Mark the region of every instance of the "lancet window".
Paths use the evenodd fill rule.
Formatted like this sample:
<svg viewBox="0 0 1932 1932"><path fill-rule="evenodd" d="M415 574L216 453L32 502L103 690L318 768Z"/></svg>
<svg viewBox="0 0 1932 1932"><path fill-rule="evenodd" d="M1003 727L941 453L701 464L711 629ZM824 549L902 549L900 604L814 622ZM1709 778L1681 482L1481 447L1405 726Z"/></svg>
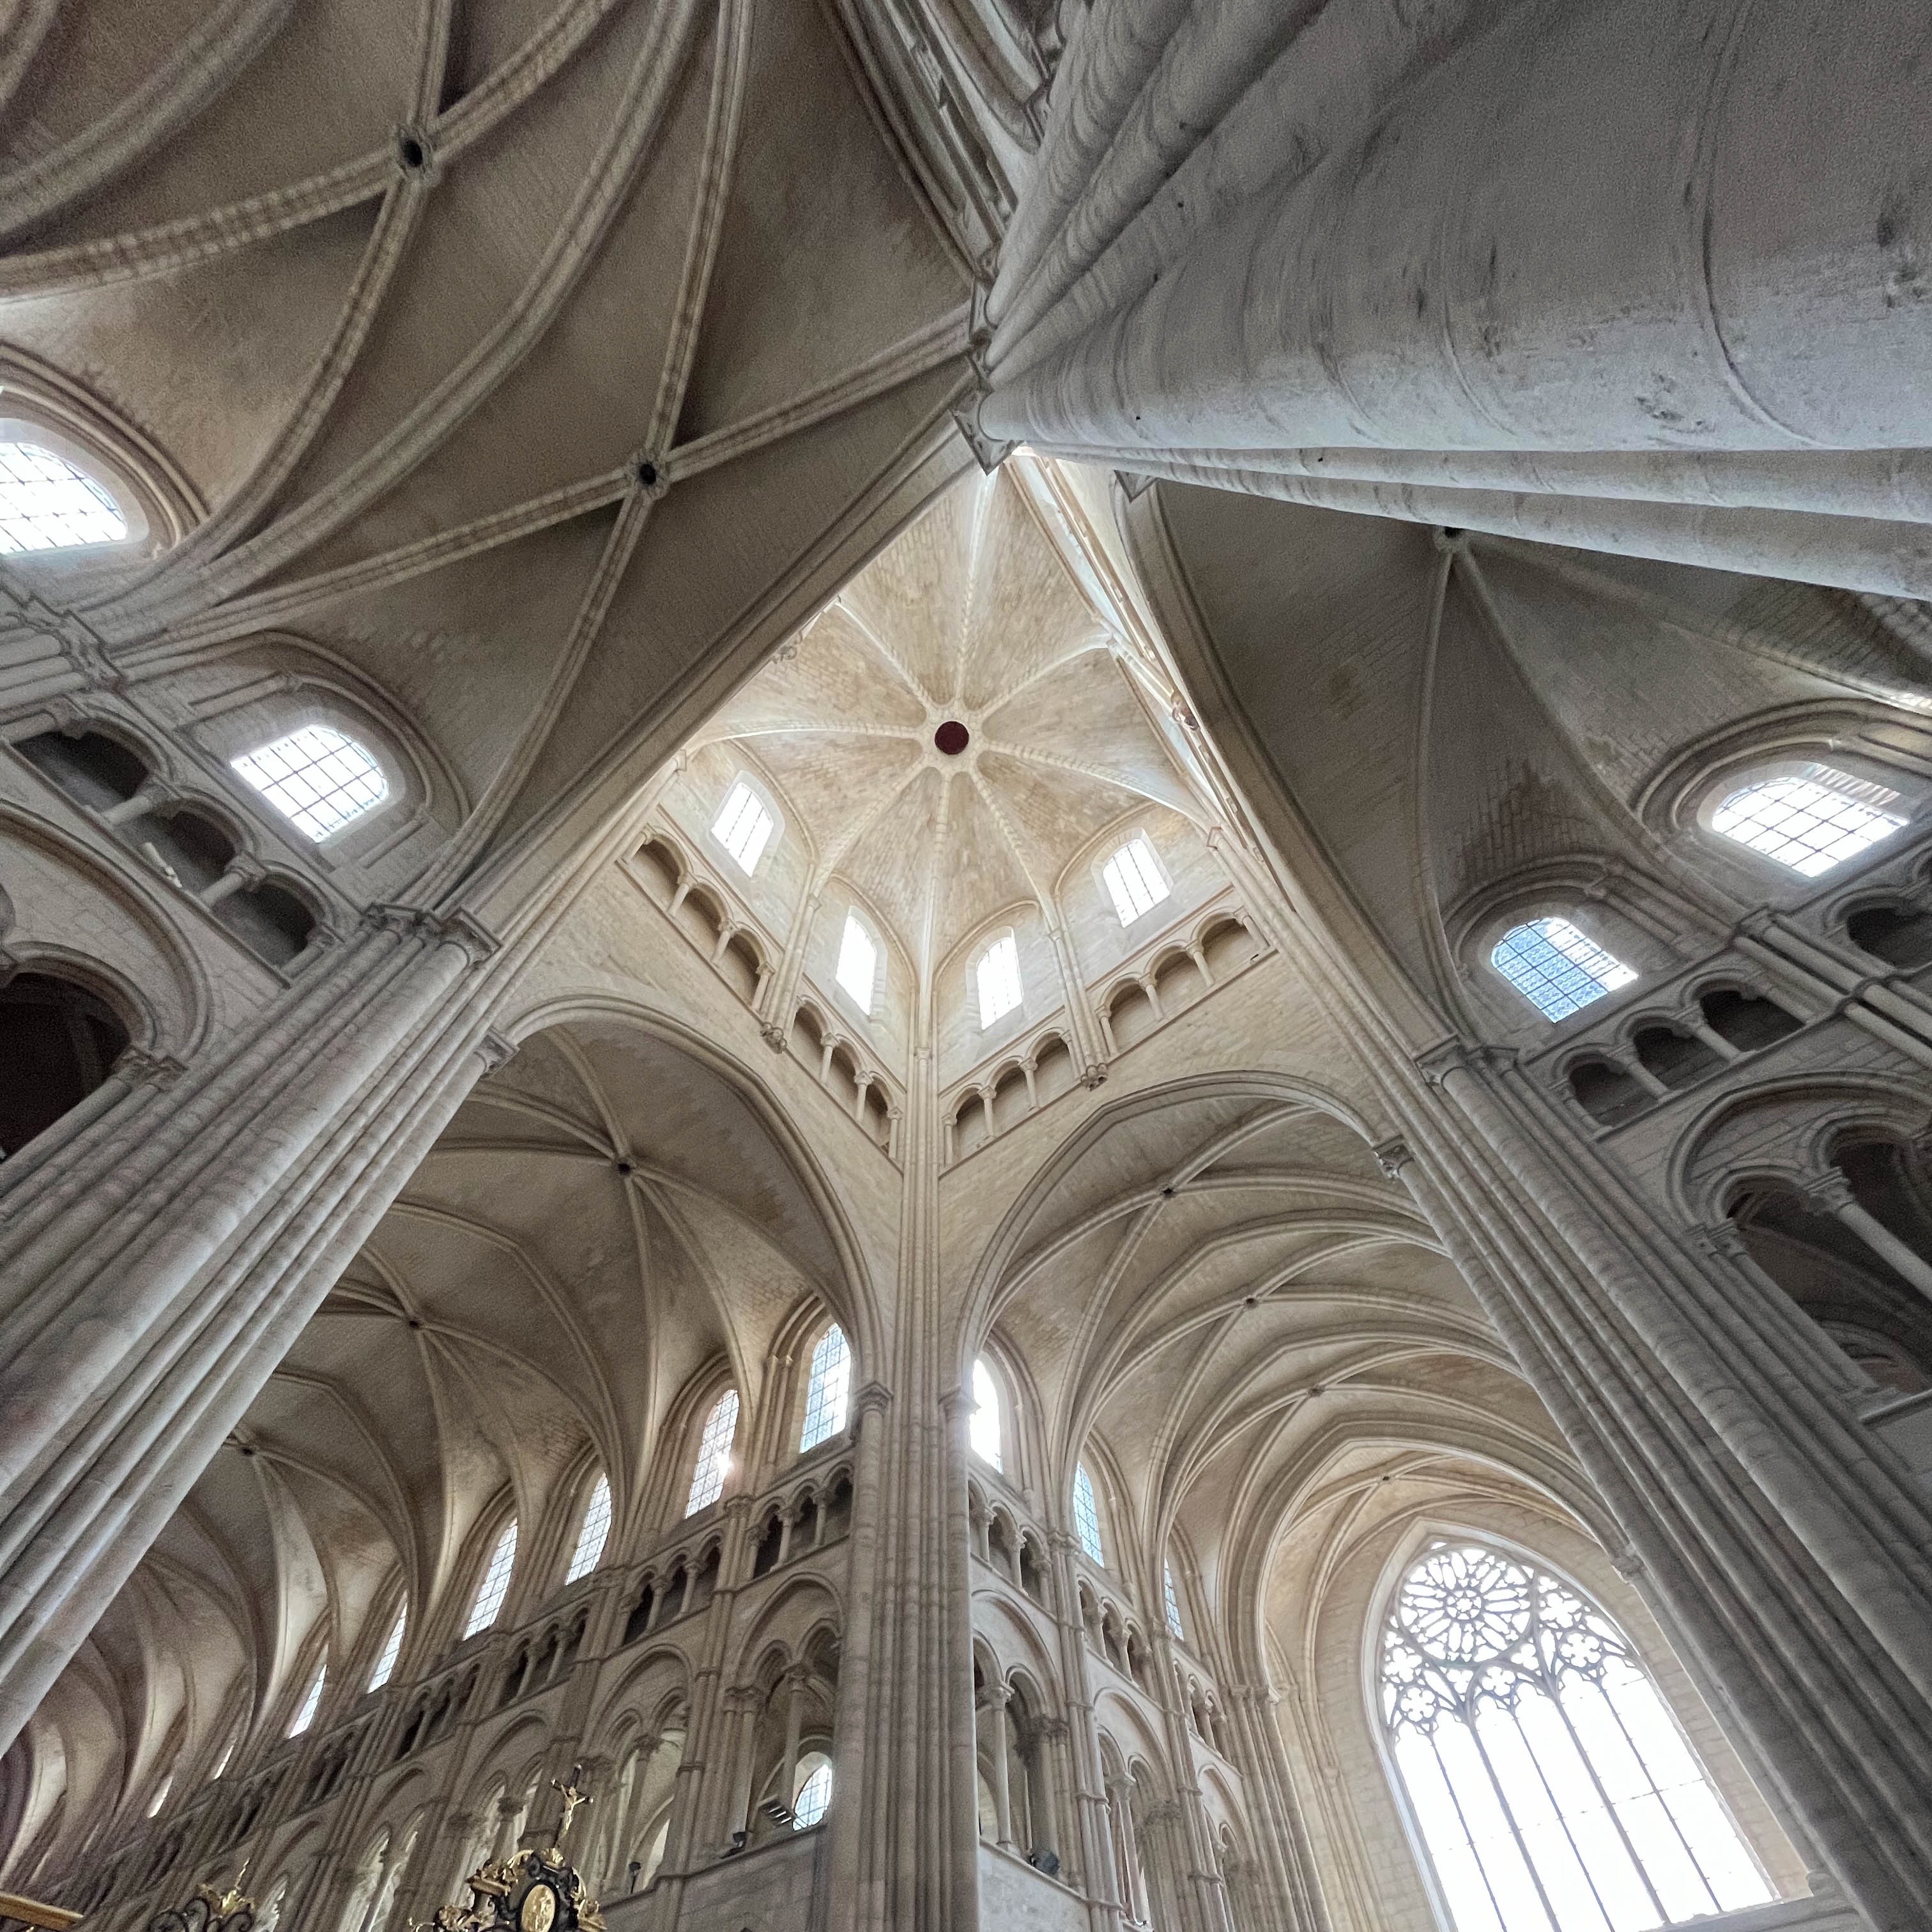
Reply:
<svg viewBox="0 0 1932 1932"><path fill-rule="evenodd" d="M612 1496L608 1475L600 1473L588 1501L580 1523L578 1540L566 1574L566 1582L574 1582L595 1570L602 1558L612 1523Z"/></svg>
<svg viewBox="0 0 1932 1932"><path fill-rule="evenodd" d="M842 1328L834 1323L820 1338L814 1350L810 1365L800 1448L802 1453L842 1430L846 1424L851 1369L850 1349Z"/></svg>
<svg viewBox="0 0 1932 1932"><path fill-rule="evenodd" d="M1184 1630L1178 1589L1170 1562L1164 1562L1162 1580L1165 1618L1166 1626L1171 1635L1178 1640L1184 1638Z"/></svg>
<svg viewBox="0 0 1932 1932"><path fill-rule="evenodd" d="M513 1516L500 1532L494 1546L472 1604L464 1634L466 1639L494 1624L502 1607L514 1570L518 1540L518 1523Z"/></svg>
<svg viewBox="0 0 1932 1932"><path fill-rule="evenodd" d="M688 1516L717 1502L722 1493L729 1464L740 1407L739 1395L734 1388L724 1390L706 1418L688 1497L686 1515Z"/></svg>
<svg viewBox="0 0 1932 1932"><path fill-rule="evenodd" d="M752 875L776 827L773 815L749 784L741 777L732 787L712 827L712 834L747 875Z"/></svg>
<svg viewBox="0 0 1932 1932"><path fill-rule="evenodd" d="M1440 1542L1426 1552L1400 1582L1382 1634L1378 1701L1392 1757L1456 1932L1632 1932L1764 1902L1772 1895L1763 1875L1622 1630L1570 1585L1532 1564L1484 1544Z"/></svg>
<svg viewBox="0 0 1932 1932"><path fill-rule="evenodd" d="M310 1728L317 1713L326 1680L326 1662L319 1664L286 1734L291 1738L302 1736Z"/></svg>
<svg viewBox="0 0 1932 1932"><path fill-rule="evenodd" d="M832 1794L832 1773L830 1761L821 1756L805 1774L793 1805L794 1829L803 1830L821 1822L828 1809Z"/></svg>
<svg viewBox="0 0 1932 1932"><path fill-rule="evenodd" d="M1551 1022L1560 1020L1638 979L1637 972L1599 946L1565 918L1548 916L1515 927L1504 934L1492 952L1491 962L1497 971Z"/></svg>
<svg viewBox="0 0 1932 1932"><path fill-rule="evenodd" d="M1023 994L1016 936L1011 931L1001 934L980 954L974 969L981 1029L984 1030L1020 1006Z"/></svg>
<svg viewBox="0 0 1932 1932"><path fill-rule="evenodd" d="M1002 1454L1002 1426L998 1384L983 1358L974 1362L971 1383L974 1407L969 1423L969 1443L974 1453L996 1471L1004 1471Z"/></svg>
<svg viewBox="0 0 1932 1932"><path fill-rule="evenodd" d="M389 1681L398 1660L406 1625L406 1607L398 1612L373 1669L366 1688L370 1692L381 1688Z"/></svg>
<svg viewBox="0 0 1932 1932"><path fill-rule="evenodd" d="M1137 834L1111 856L1101 869L1103 879L1123 927L1130 925L1169 896L1170 887L1145 836Z"/></svg>
<svg viewBox="0 0 1932 1932"><path fill-rule="evenodd" d="M1104 1564L1105 1559L1097 1500L1093 1481L1084 1464L1076 1465L1072 1490L1073 1511L1076 1534L1082 1551L1096 1564Z"/></svg>
<svg viewBox="0 0 1932 1932"><path fill-rule="evenodd" d="M854 914L848 913L836 970L836 982L862 1012L869 1016L873 1009L877 988L878 949L872 937Z"/></svg>

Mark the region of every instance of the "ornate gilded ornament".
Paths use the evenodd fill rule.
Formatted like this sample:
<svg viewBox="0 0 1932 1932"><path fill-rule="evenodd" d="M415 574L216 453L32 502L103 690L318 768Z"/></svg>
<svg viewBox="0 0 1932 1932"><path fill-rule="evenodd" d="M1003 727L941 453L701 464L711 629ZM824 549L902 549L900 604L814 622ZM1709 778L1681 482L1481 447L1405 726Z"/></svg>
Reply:
<svg viewBox="0 0 1932 1932"><path fill-rule="evenodd" d="M555 1834L556 1842L545 1851L521 1850L501 1861L485 1861L467 1880L472 1901L466 1907L442 1906L426 1922L410 1922L408 1932L606 1932L598 1902L589 1894L581 1874L569 1864L560 1847L576 1809L591 1800L579 1784L584 1767L578 1764L566 1780L552 1782L563 1798L562 1814Z"/></svg>
<svg viewBox="0 0 1932 1932"><path fill-rule="evenodd" d="M547 1884L539 1882L532 1885L524 1894L518 1921L521 1932L550 1932L556 1915L557 1894Z"/></svg>

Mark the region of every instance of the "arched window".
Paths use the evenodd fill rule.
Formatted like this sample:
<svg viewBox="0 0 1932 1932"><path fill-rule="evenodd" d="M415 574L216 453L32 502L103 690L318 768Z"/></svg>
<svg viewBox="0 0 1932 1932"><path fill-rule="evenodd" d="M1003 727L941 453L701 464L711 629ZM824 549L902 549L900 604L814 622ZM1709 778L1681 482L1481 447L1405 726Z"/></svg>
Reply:
<svg viewBox="0 0 1932 1932"><path fill-rule="evenodd" d="M748 876L752 874L776 826L772 814L747 781L741 777L734 784L711 829L714 837Z"/></svg>
<svg viewBox="0 0 1932 1932"><path fill-rule="evenodd" d="M465 1639L492 1626L500 1612L508 1592L517 1555L518 1532L516 1519L512 1516L498 1535L481 1580L463 1634Z"/></svg>
<svg viewBox="0 0 1932 1932"><path fill-rule="evenodd" d="M387 782L376 758L364 746L330 727L314 724L232 760L235 772L313 842L320 842L347 824L380 806L389 794Z"/></svg>
<svg viewBox="0 0 1932 1932"><path fill-rule="evenodd" d="M849 1346L840 1327L835 1324L826 1330L814 1348L811 1363L800 1445L802 1453L845 1427L851 1366Z"/></svg>
<svg viewBox="0 0 1932 1932"><path fill-rule="evenodd" d="M406 1630L407 1611L406 1606L398 1610L372 1670L365 1689L372 1692L384 1686L390 1680L398 1662Z"/></svg>
<svg viewBox="0 0 1932 1932"><path fill-rule="evenodd" d="M241 1739L242 1728L238 1726L224 1744L211 1772L209 1781L218 1781L226 1773L233 1758Z"/></svg>
<svg viewBox="0 0 1932 1932"><path fill-rule="evenodd" d="M821 1822L828 1809L832 1793L832 1772L830 1760L822 1754L810 1754L800 1762L801 1780L793 1806L794 1829L803 1830Z"/></svg>
<svg viewBox="0 0 1932 1932"><path fill-rule="evenodd" d="M1566 919L1550 916L1516 926L1506 933L1492 952L1491 964L1550 1022L1559 1021L1638 978L1636 972L1595 944Z"/></svg>
<svg viewBox="0 0 1932 1932"><path fill-rule="evenodd" d="M730 1452L734 1442L740 1402L736 1389L727 1389L715 1403L704 1424L685 1512L687 1517L716 1502L721 1495L730 1465Z"/></svg>
<svg viewBox="0 0 1932 1932"><path fill-rule="evenodd" d="M1780 863L1808 879L1817 878L1898 831L1907 822L1906 816L1890 808L1899 804L1899 794L1882 785L1858 779L1828 766L1812 763L1751 782L1728 794L1710 815L1711 830Z"/></svg>
<svg viewBox="0 0 1932 1932"><path fill-rule="evenodd" d="M1379 1700L1390 1750L1457 1932L1598 1932L1658 1926L1766 1902L1771 1889L1628 1640L1605 1614L1553 1575L1481 1544L1437 1543L1414 1564L1399 1586L1382 1638Z"/></svg>
<svg viewBox="0 0 1932 1932"><path fill-rule="evenodd" d="M1163 1595L1166 1623L1170 1634L1178 1640L1184 1638L1184 1631L1178 1589L1170 1562L1163 1562Z"/></svg>
<svg viewBox="0 0 1932 1932"><path fill-rule="evenodd" d="M316 1715L326 1680L326 1660L319 1664L286 1735L291 1738L302 1736L309 1729Z"/></svg>
<svg viewBox="0 0 1932 1932"><path fill-rule="evenodd" d="M50 450L29 442L0 441L0 556L123 542L130 535L127 520L110 491L75 465Z"/></svg>
<svg viewBox="0 0 1932 1932"><path fill-rule="evenodd" d="M584 1510L576 1544L566 1574L566 1582L573 1582L595 1570L602 1556L612 1522L612 1496L608 1476L601 1472Z"/></svg>
<svg viewBox="0 0 1932 1932"><path fill-rule="evenodd" d="M998 1385L984 1358L976 1359L972 1373L971 1390L974 1405L969 1423L969 1442L973 1451L997 1471L1003 1472L1001 1420Z"/></svg>
<svg viewBox="0 0 1932 1932"><path fill-rule="evenodd" d="M173 1772L171 1768L156 1786L145 1814L147 1818L152 1819L158 1816L166 1804L171 1791L173 1779Z"/></svg>
<svg viewBox="0 0 1932 1932"><path fill-rule="evenodd" d="M1102 874L1123 927L1128 926L1169 896L1169 886L1144 836L1137 834L1106 860Z"/></svg>
<svg viewBox="0 0 1932 1932"><path fill-rule="evenodd" d="M980 956L974 968L981 1030L984 1030L1022 1005L1023 995L1016 935L1010 931L1000 934Z"/></svg>
<svg viewBox="0 0 1932 1932"><path fill-rule="evenodd" d="M1096 1497L1091 1478L1083 1464L1077 1464L1072 1488L1073 1514L1077 1536L1083 1552L1096 1564L1104 1564L1105 1559Z"/></svg>
<svg viewBox="0 0 1932 1932"><path fill-rule="evenodd" d="M862 1013L871 1016L878 988L878 949L872 935L855 914L848 910L835 973L837 982Z"/></svg>

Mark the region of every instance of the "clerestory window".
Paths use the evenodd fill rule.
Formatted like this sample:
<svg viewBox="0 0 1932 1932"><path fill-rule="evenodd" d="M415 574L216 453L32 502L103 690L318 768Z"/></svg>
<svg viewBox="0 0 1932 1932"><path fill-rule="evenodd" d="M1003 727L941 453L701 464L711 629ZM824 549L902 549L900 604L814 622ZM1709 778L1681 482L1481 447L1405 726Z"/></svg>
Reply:
<svg viewBox="0 0 1932 1932"><path fill-rule="evenodd" d="M574 1582L594 1570L601 1560L612 1524L612 1495L608 1475L600 1473L587 1503L580 1523L578 1537L566 1574L566 1583Z"/></svg>
<svg viewBox="0 0 1932 1932"><path fill-rule="evenodd" d="M1170 1634L1178 1640L1185 1636L1178 1590L1170 1562L1163 1562L1163 1593L1166 1623Z"/></svg>
<svg viewBox="0 0 1932 1932"><path fill-rule="evenodd" d="M875 998L878 956L878 948L870 934L853 914L848 912L844 929L836 970L836 982L863 1013L870 1016Z"/></svg>
<svg viewBox="0 0 1932 1932"><path fill-rule="evenodd" d="M1123 927L1129 926L1169 896L1169 886L1144 836L1137 835L1109 857L1102 868L1102 875Z"/></svg>
<svg viewBox="0 0 1932 1932"><path fill-rule="evenodd" d="M312 724L231 761L235 772L313 842L319 842L381 804L388 795L388 785L375 758L364 746L330 727Z"/></svg>
<svg viewBox="0 0 1932 1932"><path fill-rule="evenodd" d="M1010 931L998 936L980 956L974 969L981 1028L982 1030L1020 1006L1023 996L1016 936Z"/></svg>
<svg viewBox="0 0 1932 1932"><path fill-rule="evenodd" d="M748 876L753 874L776 826L772 814L746 781L740 778L734 784L712 826L712 835Z"/></svg>
<svg viewBox="0 0 1932 1932"><path fill-rule="evenodd" d="M492 1626L501 1611L509 1587L517 1553L518 1536L518 1523L513 1516L500 1534L484 1570L464 1632L465 1639Z"/></svg>
<svg viewBox="0 0 1932 1932"><path fill-rule="evenodd" d="M801 1765L802 1780L793 1805L794 1829L808 1829L820 1822L828 1810L832 1793L832 1772L830 1760L818 1754Z"/></svg>
<svg viewBox="0 0 1932 1932"><path fill-rule="evenodd" d="M842 1328L835 1324L820 1338L811 1358L800 1450L807 1450L843 1429L846 1424L851 1366L850 1348Z"/></svg>
<svg viewBox="0 0 1932 1932"><path fill-rule="evenodd" d="M1492 1547L1442 1542L1426 1551L1400 1582L1382 1636L1379 1708L1398 1774L1457 1932L1634 1932L1766 1902L1772 1892L1626 1636L1603 1612L1558 1577Z"/></svg>
<svg viewBox="0 0 1932 1932"><path fill-rule="evenodd" d="M1076 1465L1072 1490L1073 1510L1076 1534L1083 1552L1095 1564L1104 1565L1105 1559L1096 1497L1092 1480L1084 1464Z"/></svg>
<svg viewBox="0 0 1932 1932"><path fill-rule="evenodd" d="M1003 1471L1001 1421L998 1386L990 1370L983 1358L975 1360L972 1373L971 1391L974 1406L969 1421L969 1442L972 1450L996 1471Z"/></svg>
<svg viewBox="0 0 1932 1932"><path fill-rule="evenodd" d="M687 1517L711 1505L719 1498L730 1466L730 1456L740 1406L736 1390L728 1388L713 1406L704 1427L685 1513Z"/></svg>
<svg viewBox="0 0 1932 1932"><path fill-rule="evenodd" d="M308 1732L317 1713L326 1680L326 1660L318 1666L286 1735L292 1738Z"/></svg>
<svg viewBox="0 0 1932 1932"><path fill-rule="evenodd" d="M1496 969L1548 1020L1559 1021L1638 978L1636 972L1599 946L1565 918L1550 916L1510 928L1494 948L1490 961Z"/></svg>
<svg viewBox="0 0 1932 1932"><path fill-rule="evenodd" d="M1820 877L1904 827L1907 818L1893 809L1900 801L1898 792L1821 764L1808 764L1792 772L1760 779L1730 792L1710 816L1712 829L1809 879Z"/></svg>
<svg viewBox="0 0 1932 1932"><path fill-rule="evenodd" d="M127 519L110 490L80 468L51 450L31 442L0 440L0 555L45 551L123 542L130 534Z"/></svg>
<svg viewBox="0 0 1932 1932"><path fill-rule="evenodd" d="M399 1658L406 1625L406 1608L398 1612L365 1688L371 1692L384 1686L391 1678Z"/></svg>

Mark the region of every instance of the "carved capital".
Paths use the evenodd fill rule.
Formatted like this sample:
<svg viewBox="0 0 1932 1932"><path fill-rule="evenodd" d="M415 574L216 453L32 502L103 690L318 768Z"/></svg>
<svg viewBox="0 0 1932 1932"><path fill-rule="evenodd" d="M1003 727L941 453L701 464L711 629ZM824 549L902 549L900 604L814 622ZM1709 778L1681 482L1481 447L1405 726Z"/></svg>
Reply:
<svg viewBox="0 0 1932 1932"><path fill-rule="evenodd" d="M1403 1168L1413 1160L1412 1153L1406 1140L1398 1135L1373 1146L1372 1153L1382 1172L1390 1180L1400 1180Z"/></svg>
<svg viewBox="0 0 1932 1932"><path fill-rule="evenodd" d="M485 1033L477 1049L489 1070L493 1070L506 1063L518 1052L518 1046L493 1028Z"/></svg>
<svg viewBox="0 0 1932 1932"><path fill-rule="evenodd" d="M171 1085L186 1070L183 1063L171 1056L154 1054L142 1048L130 1046L116 1060L112 1070L113 1075L136 1084L150 1084L164 1088Z"/></svg>
<svg viewBox="0 0 1932 1932"><path fill-rule="evenodd" d="M1080 1084L1089 1090L1095 1090L1104 1084L1107 1078L1107 1070L1105 1066L1096 1063L1090 1063L1083 1068L1080 1078Z"/></svg>
<svg viewBox="0 0 1932 1932"><path fill-rule="evenodd" d="M760 1028L760 1034L766 1044L774 1052L782 1053L784 1052L788 1043L788 1036L784 1028L776 1023L768 1022Z"/></svg>

